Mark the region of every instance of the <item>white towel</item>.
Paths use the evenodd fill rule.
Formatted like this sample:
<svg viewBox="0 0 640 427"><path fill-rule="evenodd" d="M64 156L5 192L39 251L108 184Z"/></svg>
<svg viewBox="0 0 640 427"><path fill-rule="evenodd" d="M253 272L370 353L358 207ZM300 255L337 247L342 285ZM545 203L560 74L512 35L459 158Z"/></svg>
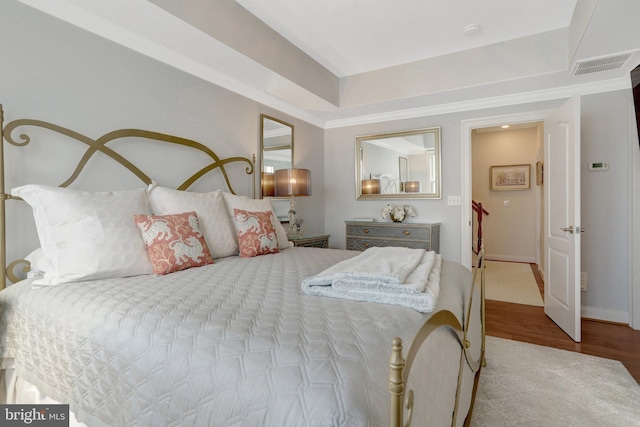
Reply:
<svg viewBox="0 0 640 427"><path fill-rule="evenodd" d="M427 279L430 272L436 259L436 253L433 251L416 250L420 255L420 260L402 281L392 282L378 279L374 275L368 278L348 276L335 278L332 282L332 286L336 289L344 289L342 290L356 289L362 291L391 292L389 293L410 294L423 293L427 284Z"/></svg>
<svg viewBox="0 0 640 427"><path fill-rule="evenodd" d="M434 252L415 249L385 247L383 248L371 248L354 258L340 262L317 275L305 279L302 284L302 289L305 294L340 298L405 306L421 312L434 311L439 292L439 283L442 257Z"/></svg>
<svg viewBox="0 0 640 427"><path fill-rule="evenodd" d="M340 262L328 268L319 274L310 278L305 279L308 285L313 286L329 285L336 279L350 278L360 280L374 280L392 284L402 284L421 261L426 251L422 249L413 249L398 247L374 247L366 250L357 256Z"/></svg>

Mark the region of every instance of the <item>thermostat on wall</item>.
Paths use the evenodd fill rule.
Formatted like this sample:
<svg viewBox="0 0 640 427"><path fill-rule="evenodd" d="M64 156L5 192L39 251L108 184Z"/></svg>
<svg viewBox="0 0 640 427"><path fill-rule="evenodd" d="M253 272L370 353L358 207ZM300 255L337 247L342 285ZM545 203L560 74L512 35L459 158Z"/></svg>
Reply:
<svg viewBox="0 0 640 427"><path fill-rule="evenodd" d="M609 166L608 162L590 162L589 165L589 170L592 171L604 171L608 170Z"/></svg>

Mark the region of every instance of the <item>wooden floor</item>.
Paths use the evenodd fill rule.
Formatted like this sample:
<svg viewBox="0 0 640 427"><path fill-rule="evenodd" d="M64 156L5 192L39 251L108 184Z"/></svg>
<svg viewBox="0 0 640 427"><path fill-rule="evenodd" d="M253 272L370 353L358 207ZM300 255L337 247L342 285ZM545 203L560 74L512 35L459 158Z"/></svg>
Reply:
<svg viewBox="0 0 640 427"><path fill-rule="evenodd" d="M544 309L541 307L486 300L486 331L487 335L578 352L595 356L618 360L623 363L632 376L640 383L640 331L631 329L629 326L584 319L582 321L582 343L576 343L567 335L551 320L544 313ZM541 278L537 276L538 284L543 289ZM536 275L538 270L534 268Z"/></svg>

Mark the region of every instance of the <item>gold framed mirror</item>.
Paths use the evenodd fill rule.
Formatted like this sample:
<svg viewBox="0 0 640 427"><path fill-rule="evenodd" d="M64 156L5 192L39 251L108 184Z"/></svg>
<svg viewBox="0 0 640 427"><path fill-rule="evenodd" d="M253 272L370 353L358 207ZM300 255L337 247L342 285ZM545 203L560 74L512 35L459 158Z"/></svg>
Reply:
<svg viewBox="0 0 640 427"><path fill-rule="evenodd" d="M356 137L356 199L367 199L441 198L441 134L440 127L434 127L407 131L363 136Z"/></svg>
<svg viewBox="0 0 640 427"><path fill-rule="evenodd" d="M276 170L293 168L294 140L294 129L293 125L276 118L261 113L260 117L261 127L260 150L261 154L260 177L260 198L274 197L274 174Z"/></svg>

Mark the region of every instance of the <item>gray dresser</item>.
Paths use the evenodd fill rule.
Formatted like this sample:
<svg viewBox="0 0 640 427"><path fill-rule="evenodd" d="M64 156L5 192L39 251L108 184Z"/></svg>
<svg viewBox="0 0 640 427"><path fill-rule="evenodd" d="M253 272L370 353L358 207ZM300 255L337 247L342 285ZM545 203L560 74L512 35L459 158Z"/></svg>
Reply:
<svg viewBox="0 0 640 427"><path fill-rule="evenodd" d="M434 223L429 224L421 223L366 222L346 221L346 249L353 250L364 250L370 247L377 246L396 246L414 248L421 248L427 250L433 250L439 253L439 235L440 223Z"/></svg>

